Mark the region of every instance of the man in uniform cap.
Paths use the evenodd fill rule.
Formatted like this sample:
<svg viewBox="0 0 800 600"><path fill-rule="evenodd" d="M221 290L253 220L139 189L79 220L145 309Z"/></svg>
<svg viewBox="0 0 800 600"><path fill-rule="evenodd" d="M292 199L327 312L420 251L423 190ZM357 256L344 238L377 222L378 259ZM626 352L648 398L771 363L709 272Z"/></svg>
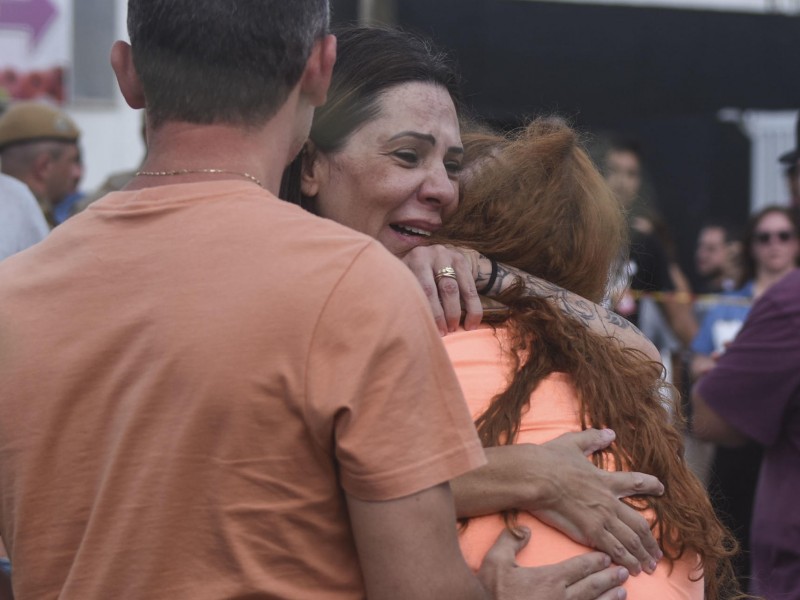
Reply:
<svg viewBox="0 0 800 600"><path fill-rule="evenodd" d="M53 210L56 205L76 190L82 174L82 166L78 141L80 132L75 124L65 113L51 106L37 102L22 102L11 105L0 119L0 171L25 183L37 199L50 225L54 225Z"/></svg>

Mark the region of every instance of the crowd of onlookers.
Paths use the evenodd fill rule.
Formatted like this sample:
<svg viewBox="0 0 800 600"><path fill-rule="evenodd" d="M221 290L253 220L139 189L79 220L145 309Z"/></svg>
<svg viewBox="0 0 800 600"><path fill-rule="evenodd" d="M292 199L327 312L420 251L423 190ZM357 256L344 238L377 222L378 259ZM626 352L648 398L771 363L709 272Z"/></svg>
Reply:
<svg viewBox="0 0 800 600"><path fill-rule="evenodd" d="M111 60L127 103L146 112L147 153L139 169L112 174L100 189L83 195L80 132L65 110L35 102L13 102L0 116L0 452L0 531L9 553L2 565L18 598L65 597L497 598L585 599L742 597L742 589L772 600L800 598L800 522L793 500L800 491L800 334L800 119L796 147L783 155L788 203L763 208L739 224L721 218L704 223L696 241L694 290L678 260L667 225L642 199L642 152L636 141L612 136L592 149L559 117L540 118L511 133L465 120L453 67L425 39L385 28L346 28L336 41L327 34L326 2L304 0L291 9L274 2L227 11L233 0L198 0L212 16L202 16L191 1L160 2L163 19L150 18L139 0L130 0L131 44L116 43Z"/></svg>
<svg viewBox="0 0 800 600"><path fill-rule="evenodd" d="M686 396L689 419L687 429L687 456L698 476L706 485L718 513L738 537L743 552L735 559L737 574L744 585L750 579L751 527L756 489L763 455L763 443L751 440L734 448L703 441L693 436L689 399L691 387L712 371L743 326L753 305L770 288L800 267L800 194L798 190L798 161L800 157L800 122L799 118L795 147L780 157L786 181L787 204L767 206L750 215L747 222L736 223L723 216L704 222L698 234L694 256L694 290L677 262L669 230L659 216L641 202L642 172L641 152L635 142L628 140L612 141L600 158L609 184L629 210L631 229L630 286L616 305L616 311L638 325L659 348L666 362L671 362L670 375ZM761 399L755 395L750 401L757 406ZM783 416L777 427L786 426Z"/></svg>

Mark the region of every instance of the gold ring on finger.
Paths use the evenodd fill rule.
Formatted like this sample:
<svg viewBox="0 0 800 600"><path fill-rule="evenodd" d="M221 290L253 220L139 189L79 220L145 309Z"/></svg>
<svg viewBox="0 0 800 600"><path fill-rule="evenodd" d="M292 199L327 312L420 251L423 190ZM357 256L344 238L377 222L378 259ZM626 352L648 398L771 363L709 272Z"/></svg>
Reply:
<svg viewBox="0 0 800 600"><path fill-rule="evenodd" d="M440 280L444 278L448 278L457 279L456 273L455 269L451 266L446 266L436 272L434 279L437 284Z"/></svg>

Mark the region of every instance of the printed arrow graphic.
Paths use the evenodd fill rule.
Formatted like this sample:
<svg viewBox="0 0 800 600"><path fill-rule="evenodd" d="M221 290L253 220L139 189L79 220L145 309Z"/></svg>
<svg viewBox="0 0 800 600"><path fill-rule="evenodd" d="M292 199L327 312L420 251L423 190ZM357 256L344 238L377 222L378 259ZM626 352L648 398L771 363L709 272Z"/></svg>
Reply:
<svg viewBox="0 0 800 600"><path fill-rule="evenodd" d="M57 15L57 10L49 0L0 0L0 29L22 29L31 32L31 46L36 47L53 19Z"/></svg>

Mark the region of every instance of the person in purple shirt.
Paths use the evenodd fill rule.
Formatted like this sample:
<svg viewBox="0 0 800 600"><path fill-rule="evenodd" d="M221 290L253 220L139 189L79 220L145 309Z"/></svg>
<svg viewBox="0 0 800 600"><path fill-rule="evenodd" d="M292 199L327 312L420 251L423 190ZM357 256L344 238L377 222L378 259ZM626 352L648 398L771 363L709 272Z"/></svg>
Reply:
<svg viewBox="0 0 800 600"><path fill-rule="evenodd" d="M771 600L800 600L800 270L794 270L771 288L756 302L741 331L714 368L695 387L692 394L695 435L722 445L735 446L754 440L763 446L765 451L756 496L751 533L752 582L750 591Z"/></svg>

